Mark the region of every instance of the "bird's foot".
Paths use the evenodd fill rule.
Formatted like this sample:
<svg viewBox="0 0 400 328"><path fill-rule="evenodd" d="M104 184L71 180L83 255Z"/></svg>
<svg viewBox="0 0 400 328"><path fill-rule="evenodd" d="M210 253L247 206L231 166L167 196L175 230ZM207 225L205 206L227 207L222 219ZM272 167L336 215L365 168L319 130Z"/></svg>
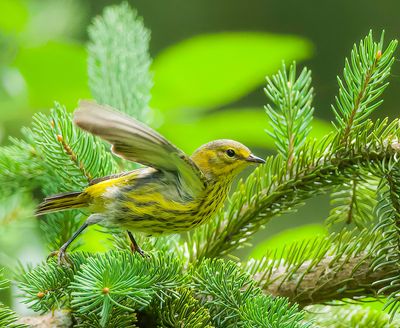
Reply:
<svg viewBox="0 0 400 328"><path fill-rule="evenodd" d="M150 256L144 251L139 247L139 245L132 243L130 244L130 248L133 254L136 252L144 258L149 258Z"/></svg>
<svg viewBox="0 0 400 328"><path fill-rule="evenodd" d="M137 252L138 253L144 258L149 258L149 255L144 252L140 247L136 241L134 237L130 231L128 229L127 231L128 235L131 242L130 244L130 248L132 252L133 253Z"/></svg>
<svg viewBox="0 0 400 328"><path fill-rule="evenodd" d="M47 261L49 261L50 258L57 256L57 261L58 265L72 266L72 263L67 254L66 255L66 250L62 248L59 249L61 250L51 252L47 257Z"/></svg>

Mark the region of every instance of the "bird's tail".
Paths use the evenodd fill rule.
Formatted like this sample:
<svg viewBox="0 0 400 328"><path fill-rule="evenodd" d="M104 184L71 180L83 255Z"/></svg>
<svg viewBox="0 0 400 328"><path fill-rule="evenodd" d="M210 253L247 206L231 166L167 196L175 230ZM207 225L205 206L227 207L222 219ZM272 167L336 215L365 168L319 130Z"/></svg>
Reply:
<svg viewBox="0 0 400 328"><path fill-rule="evenodd" d="M36 210L36 214L37 216L49 213L72 209L80 208L88 206L90 200L90 196L83 192L68 192L64 193L55 195L45 198L42 203L39 204Z"/></svg>

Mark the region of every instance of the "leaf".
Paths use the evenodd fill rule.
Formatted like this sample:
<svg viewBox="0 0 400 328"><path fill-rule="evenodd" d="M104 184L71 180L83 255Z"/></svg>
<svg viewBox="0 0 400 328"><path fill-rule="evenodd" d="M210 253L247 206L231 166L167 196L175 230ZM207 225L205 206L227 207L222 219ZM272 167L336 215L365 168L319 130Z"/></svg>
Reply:
<svg viewBox="0 0 400 328"><path fill-rule="evenodd" d="M251 32L227 32L221 33L200 35L186 40L165 50L154 59L153 69L155 73L154 80L153 98L151 102L151 107L167 111L190 108L203 109L212 108L229 103L242 97L263 83L265 76L278 70L282 61L302 60L310 57L312 51L310 43L304 39L297 37Z"/></svg>

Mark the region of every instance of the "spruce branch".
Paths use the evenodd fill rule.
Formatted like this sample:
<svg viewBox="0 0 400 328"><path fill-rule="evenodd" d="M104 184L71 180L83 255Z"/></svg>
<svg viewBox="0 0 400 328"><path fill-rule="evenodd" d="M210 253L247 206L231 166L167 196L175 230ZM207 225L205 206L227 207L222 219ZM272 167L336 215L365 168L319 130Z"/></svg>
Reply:
<svg viewBox="0 0 400 328"><path fill-rule="evenodd" d="M115 307L128 313L147 307L154 298L161 298L163 294L181 286L185 278L180 262L171 255L163 253L152 255L148 259L144 259L138 255L133 256L128 252L107 252L104 256L96 256L89 258L76 275L70 286L72 299L71 306L78 316L93 312L98 317L101 325L106 325L109 321Z"/></svg>
<svg viewBox="0 0 400 328"><path fill-rule="evenodd" d="M105 176L116 172L116 164L110 153L102 142L95 137L82 131L73 124L71 117L62 106L56 103L49 116L39 113L34 115L32 127L34 144L43 158L48 170L47 175L51 174L56 177L59 182L58 185L63 186L63 190L73 190L85 187L93 178ZM54 190L54 182L53 178L48 184L46 189L53 189L49 192L60 192L60 190Z"/></svg>
<svg viewBox="0 0 400 328"><path fill-rule="evenodd" d="M205 259L192 272L192 285L195 291L195 295L202 305L209 310L214 325L218 327L236 327L238 326L249 327L259 326L257 324L261 322L260 327L283 327L304 328L311 326L307 323L301 323L304 313L298 311L296 306L290 306L288 302L283 299L273 299L267 295L263 295L261 291L247 273L243 272L236 264L230 261L216 260ZM286 324L283 326L279 326L279 324Z"/></svg>
<svg viewBox="0 0 400 328"><path fill-rule="evenodd" d="M77 323L72 327L85 328L90 328L113 327L122 327L120 328L128 327L132 328L139 327L135 324L138 322L136 313L132 312L128 312L122 309L114 307L111 312L109 316L108 321L106 326L103 325L99 316L94 313L89 313L81 314L78 316L73 317Z"/></svg>
<svg viewBox="0 0 400 328"><path fill-rule="evenodd" d="M337 306L326 306L316 305L307 307L306 312L306 319L313 322L314 326L320 328L340 328L347 327L368 328L372 327L381 328L396 328L400 326L400 319L398 318L391 320L388 314L382 311L374 309L370 307L359 305L349 304L351 305Z"/></svg>
<svg viewBox="0 0 400 328"><path fill-rule="evenodd" d="M17 323L18 319L17 315L8 307L3 304L0 301L0 327L9 328L27 328L28 326L21 324ZM0 290L2 290L8 288L9 282L9 281L4 278L4 269L0 267Z"/></svg>
<svg viewBox="0 0 400 328"><path fill-rule="evenodd" d="M246 302L249 297L253 297L261 294L261 290L257 289L254 282L251 280L250 276L240 271L235 263L231 262L227 262L220 260L206 260L193 270L193 287L196 291L195 295L200 301L200 303L208 309L211 315L213 322L216 326L232 327L236 324L240 317L240 309Z"/></svg>
<svg viewBox="0 0 400 328"><path fill-rule="evenodd" d="M43 164L42 157L38 152L34 145L33 135L30 129L23 128L22 131L23 139L10 138L12 145L0 147L0 182L2 186L1 191L2 195L13 193L17 190L25 189L29 191L40 185L40 179L38 178L44 174L46 170ZM26 181L30 182L29 187L27 187Z"/></svg>
<svg viewBox="0 0 400 328"><path fill-rule="evenodd" d="M142 20L134 9L129 6L126 1L119 5L107 7L101 16L96 18L89 28L88 65L89 85L93 96L98 103L110 105L144 122L149 122L149 114L148 105L150 98L150 90L152 86L152 75L149 70L151 61L148 51L150 36L150 32L145 28Z"/></svg>
<svg viewBox="0 0 400 328"><path fill-rule="evenodd" d="M297 243L293 244L281 254L277 254L272 251L268 252L261 260L250 260L247 264L247 270L259 284L265 292L272 295L288 297L292 302L296 302L302 307L307 305L323 303L346 298L357 299L372 297L386 296L389 294L381 292L380 287L385 286L384 282L396 269L396 264L388 263L376 270L373 264L377 254L377 246L384 242L379 233L371 234L371 230L367 229L362 231L359 235L355 235L350 232L344 232L334 237L326 237L303 243Z"/></svg>
<svg viewBox="0 0 400 328"><path fill-rule="evenodd" d="M354 45L351 53L350 60L346 59L343 74L343 80L338 77L339 90L339 94L336 98L336 106L332 106L336 119L335 127L338 132L339 145L347 146L352 140L355 135L365 126L367 117L384 101L380 97L388 85L387 79L390 74L391 67L394 62L393 54L397 46L397 40L391 41L385 50L383 46L384 33L382 33L380 43L374 42L371 31L358 46Z"/></svg>
<svg viewBox="0 0 400 328"><path fill-rule="evenodd" d="M386 171L385 177L378 188L380 197L376 208L376 212L378 219L378 223L375 228L375 231L382 234L383 240L379 246L373 265L373 270L381 270L389 265L395 266L393 270L389 271L389 275L376 282L376 285L382 287L378 292L390 295L389 296L385 306L393 316L397 312L400 306L400 279L399 281L400 259L400 199L399 195L400 189L400 169L398 165L394 164L391 168Z"/></svg>
<svg viewBox="0 0 400 328"><path fill-rule="evenodd" d="M271 298L273 297L257 296L255 298L247 300L247 301L241 313L241 318L243 321L243 327L248 328L258 327L263 328L278 328L282 327L289 328L305 328L312 327L311 321L303 321L305 314L303 311L299 311L297 305L290 305L287 298L279 297Z"/></svg>
<svg viewBox="0 0 400 328"><path fill-rule="evenodd" d="M0 303L0 327L9 328L28 328L28 326L24 324L19 324L18 322L18 318L14 311L13 311L2 303Z"/></svg>
<svg viewBox="0 0 400 328"><path fill-rule="evenodd" d="M169 328L180 327L203 328L212 328L210 315L207 309L200 305L199 301L193 297L193 292L187 288L182 288L175 291L175 293L168 294L165 302L158 311L159 321L160 326Z"/></svg>
<svg viewBox="0 0 400 328"><path fill-rule="evenodd" d="M44 263L34 268L21 269L22 271L17 273L16 279L19 283L18 286L24 293L24 298L23 302L35 311L43 313L56 309L62 308L64 306L69 304L69 295L67 289L73 279L75 274L82 264L86 262L88 254L79 252L75 252L70 255L70 260L74 265L70 267L61 267L54 261L48 263Z"/></svg>
<svg viewBox="0 0 400 328"><path fill-rule="evenodd" d="M287 71L284 63L279 73L271 77L267 77L267 85L264 90L267 96L273 103L274 107L269 104L265 107L267 115L270 121L271 129L268 133L275 140L275 144L279 152L287 161L288 168L290 168L295 157L303 145L311 129L311 124L313 117L313 110L312 106L313 94L313 89L311 86L311 72L305 68L296 79L296 64L292 63Z"/></svg>
<svg viewBox="0 0 400 328"><path fill-rule="evenodd" d="M336 119L337 138L339 145L347 147L357 135L369 122L365 119L384 101L379 98L388 85L387 79L389 76L394 59L393 54L397 46L397 41L392 41L384 51L383 44L384 32L379 43L373 42L372 31L368 36L360 42L359 46L354 45L350 58L345 60L345 66L342 79L338 77L339 95L336 99L336 107L332 106ZM345 186L331 195L331 203L338 205L332 209L328 222L329 226L339 222L354 223L362 228L371 218L376 201L374 193L376 186L372 185L362 177L362 172L357 172L342 184ZM369 179L371 183L373 179Z"/></svg>
<svg viewBox="0 0 400 328"><path fill-rule="evenodd" d="M376 205L376 194L379 181L372 173L360 171L361 172L351 172L348 180L344 181L340 186L335 187L331 195L331 203L334 207L331 209L330 214L326 221L328 226L332 226L339 223L354 224L361 229L369 226L374 220L374 209Z"/></svg>

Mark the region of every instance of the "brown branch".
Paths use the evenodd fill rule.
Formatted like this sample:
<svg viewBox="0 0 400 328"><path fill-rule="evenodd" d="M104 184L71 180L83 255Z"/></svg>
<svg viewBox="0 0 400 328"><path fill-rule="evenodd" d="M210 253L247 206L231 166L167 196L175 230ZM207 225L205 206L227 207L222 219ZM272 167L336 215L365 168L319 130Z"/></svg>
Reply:
<svg viewBox="0 0 400 328"><path fill-rule="evenodd" d="M59 310L52 313L45 314L38 316L26 316L19 319L16 323L19 324L24 324L30 327L35 328L68 328L73 327L72 319L68 311L63 311Z"/></svg>
<svg viewBox="0 0 400 328"><path fill-rule="evenodd" d="M274 269L274 272L268 277L268 281L263 281L265 273L257 273L252 277L259 282L265 292L272 295L288 297L292 302L296 302L303 307L308 305L324 303L345 298L349 298L356 299L362 297L376 297L383 285L376 282L392 277L394 272L398 272L398 267L393 264L382 267L376 271L371 270L372 261L373 259L364 253L351 257L347 255L336 261L333 256L326 256L315 266L311 265L312 260L306 261L297 268L294 274L289 273L292 269L283 264ZM385 295L389 295L390 291L385 291Z"/></svg>

